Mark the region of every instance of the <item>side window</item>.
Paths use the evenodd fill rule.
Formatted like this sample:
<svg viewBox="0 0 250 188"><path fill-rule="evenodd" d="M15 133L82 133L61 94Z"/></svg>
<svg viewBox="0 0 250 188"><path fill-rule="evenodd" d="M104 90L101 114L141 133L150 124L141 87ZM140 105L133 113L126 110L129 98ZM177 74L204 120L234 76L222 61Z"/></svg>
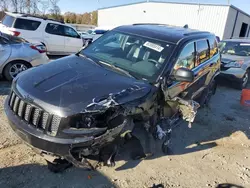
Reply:
<svg viewBox="0 0 250 188"><path fill-rule="evenodd" d="M196 42L197 52L198 59L197 59L195 67L196 66L197 66L201 64L207 60L208 60L210 55L209 50L208 41L206 40L201 40Z"/></svg>
<svg viewBox="0 0 250 188"><path fill-rule="evenodd" d="M186 46L185 46L180 55L174 68L174 70L176 70L183 67L186 68L190 69L194 68L195 62L195 48L194 48L195 46L193 42L191 43L190 43Z"/></svg>
<svg viewBox="0 0 250 188"><path fill-rule="evenodd" d="M63 26L59 25L60 24L48 23L46 27L45 32L51 34L55 35L59 35L63 36L64 34L64 30Z"/></svg>
<svg viewBox="0 0 250 188"><path fill-rule="evenodd" d="M34 31L40 26L41 22L39 21L25 19L17 18L14 25L14 28L19 29Z"/></svg>
<svg viewBox="0 0 250 188"><path fill-rule="evenodd" d="M210 53L210 57L212 57L218 53L218 45L217 41L215 37L210 37L209 39Z"/></svg>
<svg viewBox="0 0 250 188"><path fill-rule="evenodd" d="M79 38L79 34L73 29L69 27L65 26L63 26L64 28L64 32L65 36L75 38Z"/></svg>

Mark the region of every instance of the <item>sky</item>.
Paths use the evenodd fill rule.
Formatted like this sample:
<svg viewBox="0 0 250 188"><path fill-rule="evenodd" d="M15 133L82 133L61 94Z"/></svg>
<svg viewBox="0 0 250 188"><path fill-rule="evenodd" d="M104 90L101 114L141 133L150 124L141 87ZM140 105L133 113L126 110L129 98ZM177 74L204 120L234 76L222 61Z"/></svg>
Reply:
<svg viewBox="0 0 250 188"><path fill-rule="evenodd" d="M144 0L60 0L58 5L61 9L61 12L64 13L68 11L72 12L81 13L89 12L97 9L111 6L115 6L125 4L138 2L142 2ZM228 2L233 5L239 8L249 14L250 14L250 0L162 0L160 1L173 2L188 2L197 3L218 4L228 4ZM146 3L147 0L145 0Z"/></svg>

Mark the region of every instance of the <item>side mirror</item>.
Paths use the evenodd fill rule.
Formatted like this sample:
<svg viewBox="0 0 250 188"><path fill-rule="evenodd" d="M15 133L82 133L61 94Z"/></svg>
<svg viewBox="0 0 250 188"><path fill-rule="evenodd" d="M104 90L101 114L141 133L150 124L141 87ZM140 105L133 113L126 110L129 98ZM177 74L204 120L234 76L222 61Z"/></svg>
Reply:
<svg viewBox="0 0 250 188"><path fill-rule="evenodd" d="M193 71L186 68L180 68L176 70L173 76L175 77L173 78L177 81L189 82L193 82L194 80L194 75Z"/></svg>

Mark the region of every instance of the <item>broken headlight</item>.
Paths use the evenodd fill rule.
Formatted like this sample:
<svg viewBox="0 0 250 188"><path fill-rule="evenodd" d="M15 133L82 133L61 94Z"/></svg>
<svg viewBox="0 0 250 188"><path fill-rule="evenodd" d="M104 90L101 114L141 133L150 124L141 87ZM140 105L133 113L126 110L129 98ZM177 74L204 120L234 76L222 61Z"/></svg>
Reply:
<svg viewBox="0 0 250 188"><path fill-rule="evenodd" d="M82 115L76 115L78 116L71 117L71 120L69 124L70 124L70 127L78 129L83 128L91 128L95 127L95 121L94 117L93 117L90 115L86 115L82 114L84 115L80 114Z"/></svg>
<svg viewBox="0 0 250 188"><path fill-rule="evenodd" d="M224 65L225 67L230 68L241 68L244 62L245 61L232 61Z"/></svg>

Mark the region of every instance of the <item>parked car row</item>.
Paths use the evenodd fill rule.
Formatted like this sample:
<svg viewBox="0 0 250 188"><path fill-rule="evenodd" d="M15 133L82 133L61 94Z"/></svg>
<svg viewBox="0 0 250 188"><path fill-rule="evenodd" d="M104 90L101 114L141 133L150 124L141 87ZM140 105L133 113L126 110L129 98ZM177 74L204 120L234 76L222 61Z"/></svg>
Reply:
<svg viewBox="0 0 250 188"><path fill-rule="evenodd" d="M26 14L22 14L12 13L6 12L6 16L5 16L0 24L0 31L11 35L20 37L32 43L42 43L46 48L47 54L52 55L68 55L76 52L84 45L83 41L81 37L75 29L69 25L53 20L45 18L38 17Z"/></svg>
<svg viewBox="0 0 250 188"><path fill-rule="evenodd" d="M96 29L91 29L85 32L79 32L79 33L83 39L84 40L84 44L87 45L90 43L91 43L96 40L108 31L110 30L106 28L94 28Z"/></svg>

